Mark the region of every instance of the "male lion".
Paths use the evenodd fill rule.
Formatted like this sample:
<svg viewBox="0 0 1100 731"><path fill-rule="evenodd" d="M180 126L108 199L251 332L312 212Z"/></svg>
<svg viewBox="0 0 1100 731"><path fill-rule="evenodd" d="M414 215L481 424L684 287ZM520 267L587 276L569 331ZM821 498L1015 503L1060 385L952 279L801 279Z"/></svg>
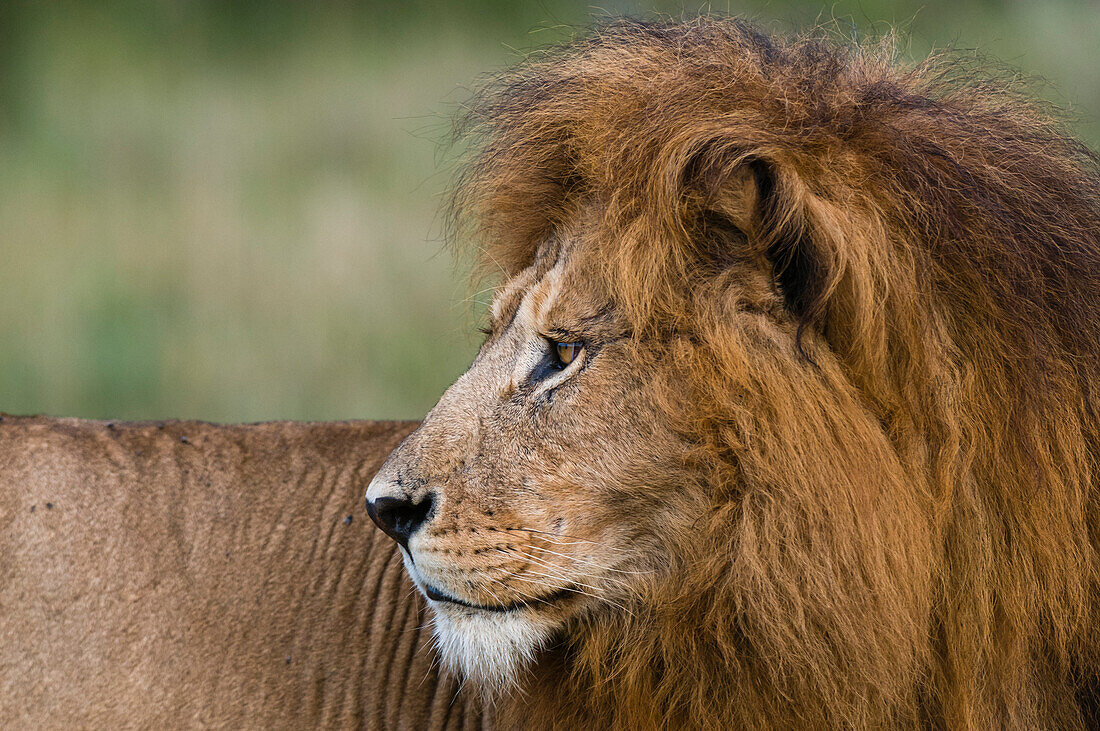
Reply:
<svg viewBox="0 0 1100 731"><path fill-rule="evenodd" d="M0 722L4 725L137 725L609 728L1083 728L1096 723L1100 665L1100 501L1097 494L1100 345L1100 174L1095 157L1042 111L978 70L950 59L899 68L884 50L837 47L823 40L770 40L739 21L708 18L676 25L620 21L506 74L474 103L470 129L480 146L454 197L457 221L480 244L483 266L501 274L487 338L475 362L413 434L411 425L131 425L7 418L0 425ZM402 575L397 547L347 510L366 488L369 514L396 542L418 594ZM423 632L433 631L449 675L438 675Z"/></svg>
<svg viewBox="0 0 1100 731"><path fill-rule="evenodd" d="M479 241L483 266L500 272L488 336L472 366L387 461L366 492L371 517L400 544L407 572L430 603L442 660L492 699L503 725L579 727L801 727L1074 728L1095 723L1100 613L1100 516L1097 495L1100 340L1100 176L1096 158L1048 115L974 67L947 58L899 68L884 50L769 39L739 21L706 18L681 25L621 21L508 72L475 102L469 124L480 147L455 196L457 221Z"/></svg>

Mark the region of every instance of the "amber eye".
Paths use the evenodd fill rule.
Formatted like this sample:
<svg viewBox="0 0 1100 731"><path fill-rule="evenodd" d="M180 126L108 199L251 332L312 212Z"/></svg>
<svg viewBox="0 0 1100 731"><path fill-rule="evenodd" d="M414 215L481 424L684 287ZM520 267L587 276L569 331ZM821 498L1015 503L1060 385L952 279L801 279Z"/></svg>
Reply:
<svg viewBox="0 0 1100 731"><path fill-rule="evenodd" d="M583 349L583 343L577 342L568 343L562 342L553 342L558 360L563 367L568 365L573 362L575 358L579 356Z"/></svg>

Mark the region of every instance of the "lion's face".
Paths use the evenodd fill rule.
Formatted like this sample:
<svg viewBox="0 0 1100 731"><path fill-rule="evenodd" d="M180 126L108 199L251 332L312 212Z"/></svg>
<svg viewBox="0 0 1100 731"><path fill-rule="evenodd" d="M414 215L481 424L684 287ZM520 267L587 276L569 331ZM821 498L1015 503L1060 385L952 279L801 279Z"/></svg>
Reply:
<svg viewBox="0 0 1100 731"><path fill-rule="evenodd" d="M554 635L587 614L617 611L648 582L658 581L672 559L665 539L688 531L702 503L684 492L686 447L663 415L669 405L657 401L673 366L669 344L634 339L584 263L584 231L578 228L544 247L532 265L499 288L491 309L491 332L470 369L446 393L420 426L389 459L367 490L368 501L395 497L405 501L385 516L407 535L404 562L417 587L430 599L444 659L486 688L512 682L525 661Z"/></svg>

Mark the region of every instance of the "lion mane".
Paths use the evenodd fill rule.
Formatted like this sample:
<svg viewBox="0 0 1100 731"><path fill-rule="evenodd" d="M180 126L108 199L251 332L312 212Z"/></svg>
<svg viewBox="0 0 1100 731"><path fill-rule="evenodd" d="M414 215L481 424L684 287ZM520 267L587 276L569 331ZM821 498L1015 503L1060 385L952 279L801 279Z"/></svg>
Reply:
<svg viewBox="0 0 1100 731"><path fill-rule="evenodd" d="M476 98L461 131L476 149L456 189L453 212L460 235L475 240L484 269L513 275L531 263L539 245L583 205L599 205L598 275L639 338L687 339L694 347L671 351L691 406L675 415L711 490L726 491L705 524L683 537L677 579L615 621L594 619L552 648L527 685L523 713L566 725L750 727L1084 727L1096 722L1100 603L1097 393L1100 363L1100 178L1096 156L1070 134L1057 114L1032 101L1016 81L968 57L948 53L911 66L897 62L891 43L838 43L820 35L773 39L739 20L707 17L689 22L612 21L580 39L534 56L492 81ZM723 292L723 271L746 258L766 263L798 329L798 351L746 367L744 334ZM904 478L883 496L861 491L861 474L895 469ZM868 449L866 412L872 415L889 448ZM731 247L729 229L752 230L753 251Z"/></svg>

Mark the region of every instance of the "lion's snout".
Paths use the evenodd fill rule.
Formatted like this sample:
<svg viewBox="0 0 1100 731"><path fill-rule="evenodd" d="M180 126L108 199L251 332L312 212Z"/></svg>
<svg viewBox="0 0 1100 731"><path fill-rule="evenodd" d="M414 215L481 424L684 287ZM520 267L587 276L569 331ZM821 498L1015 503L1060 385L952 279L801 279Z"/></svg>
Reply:
<svg viewBox="0 0 1100 731"><path fill-rule="evenodd" d="M371 481L365 496L366 509L370 518L386 534L407 550L409 541L415 533L430 521L438 504L437 494L428 488L424 479L411 476L407 464L401 459L401 447L389 456L390 457Z"/></svg>

